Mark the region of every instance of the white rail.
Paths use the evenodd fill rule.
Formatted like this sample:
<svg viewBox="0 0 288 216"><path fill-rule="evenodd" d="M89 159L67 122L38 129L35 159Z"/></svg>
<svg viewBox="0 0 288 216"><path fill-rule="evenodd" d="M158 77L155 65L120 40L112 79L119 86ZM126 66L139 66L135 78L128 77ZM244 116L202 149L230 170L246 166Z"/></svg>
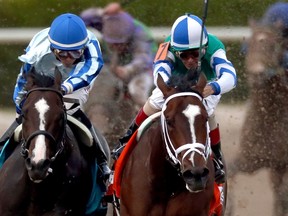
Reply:
<svg viewBox="0 0 288 216"><path fill-rule="evenodd" d="M0 28L0 44L19 44L28 43L32 38L38 31L42 30L42 28ZM246 38L250 37L251 33L250 28L246 27L230 27L220 26L218 27L207 27L208 32L213 34L217 36L222 40L237 41L241 41L245 39ZM170 31L170 28L166 27L151 27L151 30L154 37L157 41L162 41L165 37L169 35ZM101 36L98 32L91 29L97 35L100 40Z"/></svg>

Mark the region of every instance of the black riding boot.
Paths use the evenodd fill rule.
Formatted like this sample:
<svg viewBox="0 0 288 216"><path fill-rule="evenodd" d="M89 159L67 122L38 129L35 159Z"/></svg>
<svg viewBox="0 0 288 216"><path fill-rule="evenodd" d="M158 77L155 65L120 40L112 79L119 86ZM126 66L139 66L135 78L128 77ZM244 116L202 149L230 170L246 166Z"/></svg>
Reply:
<svg viewBox="0 0 288 216"><path fill-rule="evenodd" d="M220 184L225 183L226 179L226 175L224 169L224 165L222 160L221 143L219 142L218 144L211 146L212 150L214 154L214 156L213 161L215 169L215 180L217 184Z"/></svg>
<svg viewBox="0 0 288 216"><path fill-rule="evenodd" d="M17 118L16 118L10 126L2 136L0 139L0 153L7 140L9 140L14 133L15 129L22 123L22 119L21 116Z"/></svg>
<svg viewBox="0 0 288 216"><path fill-rule="evenodd" d="M135 123L135 121L134 119L129 128L123 137L119 139L119 141L116 145L116 147L112 150L111 154L113 159L116 160L118 159L123 150L126 145L126 144L132 136L134 132L138 129L139 126Z"/></svg>
<svg viewBox="0 0 288 216"><path fill-rule="evenodd" d="M99 169L102 174L103 175L101 175L104 181L108 180L108 179L110 175L111 171L107 162L107 158L102 147L95 130L93 126L88 118L83 111L79 109L73 115L73 117L77 118L79 120L88 128L92 135L94 142L94 146L96 150L96 154L97 162Z"/></svg>
<svg viewBox="0 0 288 216"><path fill-rule="evenodd" d="M108 180L110 175L111 171L107 162L107 157L105 153L101 144L101 142L98 138L97 134L93 126L90 129L90 131L93 137L95 145L96 151L96 156L98 165L103 177L104 181Z"/></svg>

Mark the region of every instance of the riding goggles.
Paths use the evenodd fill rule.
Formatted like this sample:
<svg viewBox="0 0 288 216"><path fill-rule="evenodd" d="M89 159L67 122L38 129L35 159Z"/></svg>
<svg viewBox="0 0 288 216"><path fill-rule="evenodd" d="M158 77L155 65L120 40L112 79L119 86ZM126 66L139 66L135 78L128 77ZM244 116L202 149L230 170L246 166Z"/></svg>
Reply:
<svg viewBox="0 0 288 216"><path fill-rule="evenodd" d="M192 49L188 50L182 51L177 51L176 54L180 59L185 60L189 60L187 59L191 58L195 59L199 57L199 49Z"/></svg>
<svg viewBox="0 0 288 216"><path fill-rule="evenodd" d="M63 59L68 57L72 58L77 59L81 57L83 55L84 51L83 49L75 50L70 50L68 51L64 50L54 49L54 54L58 57Z"/></svg>

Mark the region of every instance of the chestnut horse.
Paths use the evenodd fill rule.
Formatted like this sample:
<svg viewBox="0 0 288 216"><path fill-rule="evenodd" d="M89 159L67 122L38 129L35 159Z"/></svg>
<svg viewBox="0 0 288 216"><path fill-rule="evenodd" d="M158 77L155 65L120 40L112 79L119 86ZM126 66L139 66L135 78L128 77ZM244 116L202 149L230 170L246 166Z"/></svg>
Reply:
<svg viewBox="0 0 288 216"><path fill-rule="evenodd" d="M205 108L202 102L203 98L201 93L206 84L206 79L202 74L196 86L191 87L191 81L174 78L169 81L169 87L159 75L158 82L158 86L164 95L165 101L161 114L160 120L154 119L149 127L140 137L127 160L124 167L121 184L120 207L120 216L130 215L145 216L176 216L186 215L195 216L222 215L223 212L218 213L210 211L211 202L214 198L214 168L212 160L209 135L208 116ZM144 122L138 130L138 134L145 124ZM118 160L121 158L128 146L127 146Z"/></svg>
<svg viewBox="0 0 288 216"><path fill-rule="evenodd" d="M249 101L240 139L240 153L230 165L229 175L232 179L238 172L242 172L252 174L261 169L265 168L269 169L272 189L274 192L274 208L273 215L280 216L288 214L288 171L288 147L287 135L288 115L288 102L287 98L288 92L288 72L285 68L283 60L284 54L288 47L288 41L287 37L283 37L282 32L275 28L255 24L251 26L252 32L248 45L248 50L245 61L246 65L249 88ZM231 196L233 191L229 191ZM233 202L231 202L232 208L233 210Z"/></svg>
<svg viewBox="0 0 288 216"><path fill-rule="evenodd" d="M68 122L68 118L64 104L62 94L60 90L62 79L60 72L56 70L55 75L55 79L35 72L34 68L28 73L27 82L27 94L22 109L22 115L23 121L20 136L21 145L12 138L8 144L4 146L1 156L9 150L13 153L6 159L0 170L0 216L61 216L65 215L70 216L84 216L96 211L100 204L101 198L104 193L96 182L97 168L91 152L91 147L85 146L73 133ZM88 211L89 204L93 188L98 196L94 201L93 206ZM90 171L95 171L95 177Z"/></svg>

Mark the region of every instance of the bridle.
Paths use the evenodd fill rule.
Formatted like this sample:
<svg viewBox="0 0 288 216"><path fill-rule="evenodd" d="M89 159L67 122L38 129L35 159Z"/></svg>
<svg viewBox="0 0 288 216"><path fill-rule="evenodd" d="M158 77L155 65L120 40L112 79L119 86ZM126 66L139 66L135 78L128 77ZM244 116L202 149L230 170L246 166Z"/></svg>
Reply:
<svg viewBox="0 0 288 216"><path fill-rule="evenodd" d="M177 93L170 96L166 99L161 112L161 123L164 140L167 152L170 160L169 161L176 167L182 164L180 160L179 161L178 156L181 152L186 151L182 158L183 162L184 158L191 154L192 154L193 164L194 166L194 156L196 153L203 157L206 163L208 158L211 153L211 149L209 136L208 131L210 130L207 130L207 137L206 142L205 144L196 142L190 143L185 144L176 149L175 149L171 140L169 136L168 129L164 112L166 110L168 102L177 97L181 97L190 96L198 98L201 102L203 100L202 95L201 97L198 93L192 92L180 92L182 93ZM208 121L207 122L207 128L209 128Z"/></svg>
<svg viewBox="0 0 288 216"><path fill-rule="evenodd" d="M26 139L22 138L21 143L21 152L22 156L26 159L28 158L29 151L28 149L33 138L34 138L39 135L43 135L51 141L55 146L59 146L59 148L55 154L50 160L52 163L56 159L58 155L60 155L64 148L64 143L63 143L65 135L65 130L67 119L67 115L64 103L63 104L64 110L65 111L64 114L63 118L64 118L63 128L62 129L63 133L59 140L56 140L54 136L50 133L44 130L38 130L29 135L30 136ZM25 98L27 99L27 98L32 92L37 91L48 91L55 92L60 98L62 102L63 102L63 96L61 92L57 90L50 88L43 87L39 87L31 90L27 93ZM52 170L49 171L52 172Z"/></svg>

